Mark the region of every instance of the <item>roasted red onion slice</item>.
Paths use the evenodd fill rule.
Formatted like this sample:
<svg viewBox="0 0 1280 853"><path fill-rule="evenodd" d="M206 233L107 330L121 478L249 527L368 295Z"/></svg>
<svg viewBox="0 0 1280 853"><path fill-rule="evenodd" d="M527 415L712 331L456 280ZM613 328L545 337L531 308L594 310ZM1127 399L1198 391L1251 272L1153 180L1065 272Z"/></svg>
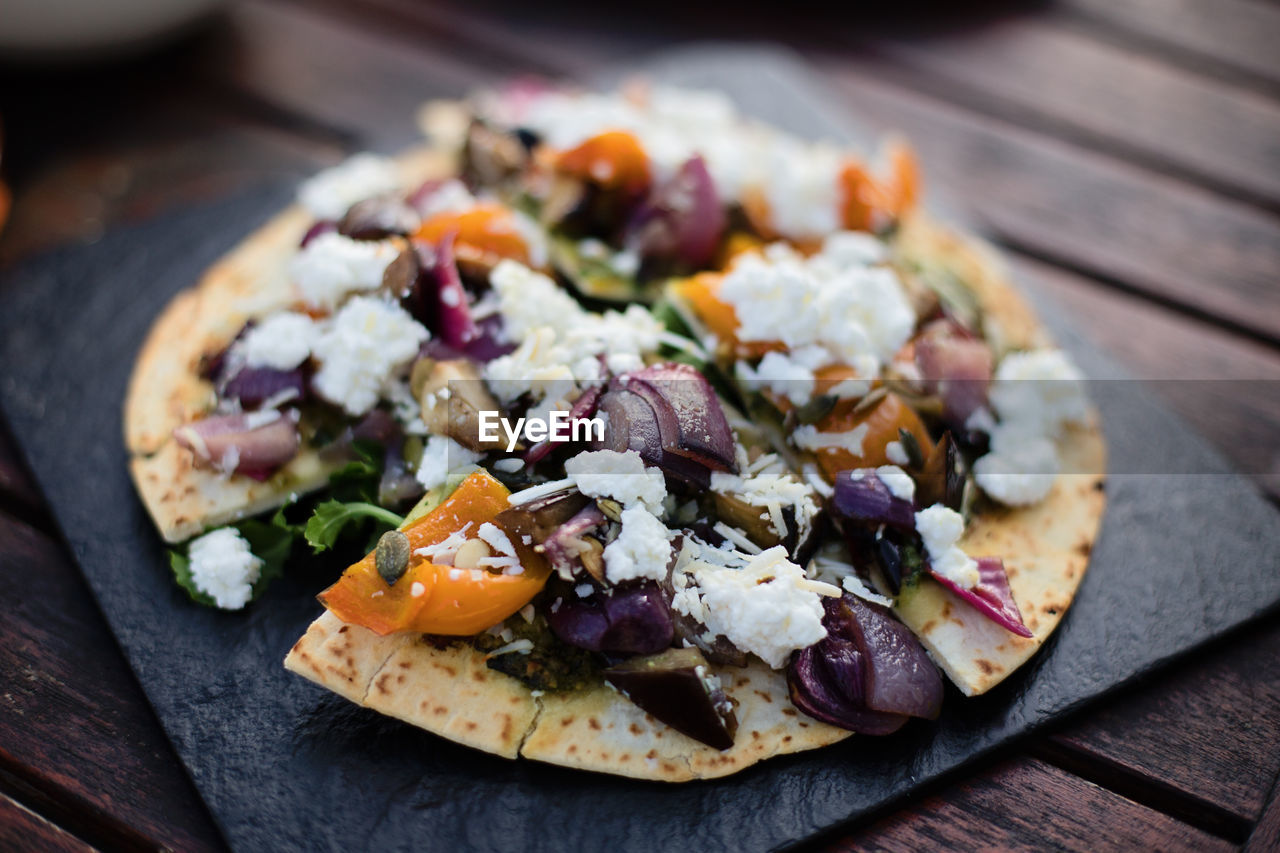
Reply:
<svg viewBox="0 0 1280 853"><path fill-rule="evenodd" d="M894 619L886 609L847 594L839 599L824 599L824 623L829 637L797 653L787 673L793 701L801 710L825 722L865 734L887 734L899 729L909 715L934 720L940 711L943 692L942 678L912 633Z"/></svg>
<svg viewBox="0 0 1280 853"><path fill-rule="evenodd" d="M977 558L980 581L974 588L966 589L939 575L931 572L932 577L970 604L983 615L1015 634L1027 638L1034 636L1024 623L1017 605L1013 598L1006 571L1000 558L992 557Z"/></svg>
<svg viewBox="0 0 1280 853"><path fill-rule="evenodd" d="M340 234L358 240L378 240L397 235L401 236L409 234L418 226L420 218L416 210L402 199L394 196L378 196L359 201L352 205L338 224L337 229Z"/></svg>
<svg viewBox="0 0 1280 853"><path fill-rule="evenodd" d="M219 386L219 398L238 400L242 408L251 409L256 408L269 400L284 402L298 402L306 395L307 387L306 378L302 369L284 370L260 367L242 369Z"/></svg>
<svg viewBox="0 0 1280 853"><path fill-rule="evenodd" d="M838 516L848 520L869 525L887 524L904 529L914 529L915 520L913 503L895 496L884 482L870 470L859 469L842 471L837 474L834 488L833 507Z"/></svg>
<svg viewBox="0 0 1280 853"><path fill-rule="evenodd" d="M930 322L915 339L915 361L924 381L926 391L941 395L943 402L945 420L960 427L974 411L986 404L989 384L992 375L993 361L991 351L983 341L970 333L953 320L945 318Z"/></svg>
<svg viewBox="0 0 1280 853"><path fill-rule="evenodd" d="M337 231L338 225L335 221L329 220L321 220L314 223L304 234L300 242L300 247L304 248L314 239L323 234Z"/></svg>
<svg viewBox="0 0 1280 853"><path fill-rule="evenodd" d="M599 409L607 418L604 440L600 444L600 449L608 449L620 452L635 450L647 465L658 467L669 480L705 489L710 486L710 469L696 461L664 451L657 414L646 399L628 390L612 390L600 397Z"/></svg>
<svg viewBox="0 0 1280 853"><path fill-rule="evenodd" d="M271 471L288 462L296 455L301 440L296 424L292 418L282 414L266 412L211 416L179 427L174 432L174 438L181 445L191 450L201 464L228 472L256 472Z"/></svg>
<svg viewBox="0 0 1280 853"><path fill-rule="evenodd" d="M548 610L547 620L555 634L566 643L593 651L621 654L654 654L670 646L674 633L668 602L657 584L646 582L635 586L613 589L610 595L598 590L585 598L580 598L572 591L562 598L559 606Z"/></svg>
<svg viewBox="0 0 1280 853"><path fill-rule="evenodd" d="M448 346L464 349L480 336L480 332L471 316L467 294L463 286L456 262L453 244L454 236L449 234L436 247L433 271L437 288L437 314L439 335Z"/></svg>
<svg viewBox="0 0 1280 853"><path fill-rule="evenodd" d="M684 267L695 269L704 267L713 259L727 224L727 217L702 157L696 155L683 164L676 174L655 189L646 202L642 203L628 223L624 240L625 245L645 259L654 258L673 261Z"/></svg>
<svg viewBox="0 0 1280 853"><path fill-rule="evenodd" d="M591 387L582 392L572 405L568 416L570 424L580 419L590 418L596 411L602 392L599 387ZM542 460L555 447L549 438L536 444L527 451L523 458L527 465L533 465Z"/></svg>
<svg viewBox="0 0 1280 853"><path fill-rule="evenodd" d="M628 374L621 379L625 388L643 397L656 413L663 450L668 453L689 458L713 470L736 471L735 442L723 410L712 386L698 370L690 365L664 362Z"/></svg>

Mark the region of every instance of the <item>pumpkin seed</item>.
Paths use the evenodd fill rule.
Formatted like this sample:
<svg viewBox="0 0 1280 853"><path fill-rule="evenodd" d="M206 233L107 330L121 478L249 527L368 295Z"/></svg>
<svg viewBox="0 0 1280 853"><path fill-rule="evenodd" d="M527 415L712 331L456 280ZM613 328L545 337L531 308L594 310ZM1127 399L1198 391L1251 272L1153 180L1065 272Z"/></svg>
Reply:
<svg viewBox="0 0 1280 853"><path fill-rule="evenodd" d="M916 469L923 468L925 463L922 450L914 434L903 428L899 428L899 440L908 459L908 467Z"/></svg>
<svg viewBox="0 0 1280 853"><path fill-rule="evenodd" d="M405 573L409 563L411 547L408 537L400 530L389 530L380 537L375 552L375 565L379 574L388 585L394 585Z"/></svg>

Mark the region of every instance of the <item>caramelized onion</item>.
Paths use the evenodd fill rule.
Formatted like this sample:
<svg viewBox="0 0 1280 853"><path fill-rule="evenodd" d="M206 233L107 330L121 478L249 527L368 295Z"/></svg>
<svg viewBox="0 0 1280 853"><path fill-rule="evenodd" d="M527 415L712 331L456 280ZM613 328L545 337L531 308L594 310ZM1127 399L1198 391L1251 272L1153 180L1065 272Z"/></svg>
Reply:
<svg viewBox="0 0 1280 853"><path fill-rule="evenodd" d="M264 422L270 416L264 413L239 413L228 415L215 415L178 427L174 432L174 438L182 446L190 449L201 464L229 473L233 471L242 473L271 471L288 462L296 455L300 444L299 432L293 419L282 414Z"/></svg>

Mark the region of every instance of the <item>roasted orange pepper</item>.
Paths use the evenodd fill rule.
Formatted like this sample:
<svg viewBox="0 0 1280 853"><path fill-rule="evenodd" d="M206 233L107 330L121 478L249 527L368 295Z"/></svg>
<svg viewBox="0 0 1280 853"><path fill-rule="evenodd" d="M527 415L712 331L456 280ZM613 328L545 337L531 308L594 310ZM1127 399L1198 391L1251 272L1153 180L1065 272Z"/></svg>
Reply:
<svg viewBox="0 0 1280 853"><path fill-rule="evenodd" d="M849 432L864 424L869 428L863 438L861 455L840 447L820 448L815 453L818 463L829 480L833 481L839 471L890 464L885 451L888 444L899 439L899 429L905 429L915 437L926 457L933 446L924 424L912 408L899 396L890 391L876 406L860 412L854 412L858 401L842 401L816 425L819 432L838 433Z"/></svg>
<svg viewBox="0 0 1280 853"><path fill-rule="evenodd" d="M451 233L455 234L454 251L459 262L477 264L490 268L505 257L528 265L530 259L528 246L518 227L511 211L497 204L482 203L464 212L448 211L439 213L423 221L413 234L413 238L435 245Z"/></svg>
<svg viewBox="0 0 1280 853"><path fill-rule="evenodd" d="M652 178L648 157L639 141L633 134L623 131L607 131L586 140L576 147L560 153L555 162L556 170L607 189L615 189L638 195L643 193L649 188Z"/></svg>
<svg viewBox="0 0 1280 853"><path fill-rule="evenodd" d="M344 622L359 624L381 635L402 631L460 636L473 635L504 620L529 602L544 587L551 570L543 557L513 538L524 573L514 575L436 565L414 554L404 575L391 586L378 574L373 553L348 568L337 582L319 595L320 601ZM412 551L441 542L470 522L469 534L474 534L481 524L492 521L508 504L509 490L485 471L475 471L439 507L404 528Z"/></svg>

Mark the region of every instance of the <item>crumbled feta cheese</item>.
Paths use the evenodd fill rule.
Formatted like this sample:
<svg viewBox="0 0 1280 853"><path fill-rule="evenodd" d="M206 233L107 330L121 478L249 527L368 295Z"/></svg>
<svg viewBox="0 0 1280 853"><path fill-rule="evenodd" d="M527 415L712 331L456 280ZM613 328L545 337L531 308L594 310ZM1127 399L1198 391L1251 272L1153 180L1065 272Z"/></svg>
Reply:
<svg viewBox="0 0 1280 853"><path fill-rule="evenodd" d="M373 290L380 286L386 269L399 253L395 245L388 241L354 240L332 231L316 237L296 254L290 263L289 272L305 303L314 308L330 310L336 307L348 293Z"/></svg>
<svg viewBox="0 0 1280 853"><path fill-rule="evenodd" d="M804 347L815 346L827 349L829 362L850 365L863 377L876 376L881 365L891 359L914 331L915 313L896 273L891 268L857 263L837 265L832 258L846 259L846 253L808 259L783 244L775 244L762 253L741 256L723 279L717 297L733 306L740 325L735 333L741 341L782 342L794 353Z"/></svg>
<svg viewBox="0 0 1280 853"><path fill-rule="evenodd" d="M656 349L666 332L661 323L643 308L634 304L622 312L589 313L551 279L509 259L497 265L489 278L497 295L506 335L520 344L515 352L490 361L484 375L494 393L506 401L528 393L557 405L576 385L605 378L599 358L604 357L609 370L616 374L643 366L642 353Z"/></svg>
<svg viewBox="0 0 1280 853"><path fill-rule="evenodd" d="M964 588L973 588L979 581L977 562L956 545L964 531L963 517L957 512L941 504L935 504L915 514L916 528L928 553L931 570Z"/></svg>
<svg viewBox="0 0 1280 853"><path fill-rule="evenodd" d="M308 315L291 312L283 312L266 317L248 330L234 348L237 356L243 358L245 366L251 368L269 368L277 370L291 370L301 364L309 357L316 330L316 323Z"/></svg>
<svg viewBox="0 0 1280 853"><path fill-rule="evenodd" d="M514 473L523 469L525 464L523 460L517 457L507 457L495 461L492 466L496 470L505 473Z"/></svg>
<svg viewBox="0 0 1280 853"><path fill-rule="evenodd" d="M447 436L433 435L427 439L415 476L424 489L430 490L444 484L451 471L478 462L482 455L465 447Z"/></svg>
<svg viewBox="0 0 1280 853"><path fill-rule="evenodd" d="M343 216L352 204L367 198L394 191L398 188L399 178L394 161L369 153L359 153L340 164L317 174L303 183L298 190L298 201L319 219L337 220Z"/></svg>
<svg viewBox="0 0 1280 853"><path fill-rule="evenodd" d="M639 454L632 449L622 453L610 450L584 451L566 461L565 472L583 494L593 498L612 498L627 507L642 506L654 514L660 514L666 494L665 480L661 471L654 468L646 468Z"/></svg>
<svg viewBox="0 0 1280 853"><path fill-rule="evenodd" d="M417 355L421 343L429 336L426 330L399 306L374 297L357 297L350 300L322 329L315 342L314 355L321 364L313 378L313 387L320 396L343 407L349 415L361 415L373 408L385 383L394 370L402 367Z"/></svg>
<svg viewBox="0 0 1280 853"><path fill-rule="evenodd" d="M253 586L259 579L263 561L252 553L249 544L235 528L225 527L210 532L192 541L188 547L189 568L193 584L201 592L211 597L219 608L231 610L242 609L253 595Z"/></svg>
<svg viewBox="0 0 1280 853"><path fill-rule="evenodd" d="M815 644L827 635L822 623L823 608L819 594L806 588L807 579L802 568L788 560L785 548L776 546L755 556L742 568L724 568L708 565L697 571L695 575L705 610L705 623L711 633L724 636L740 649L755 654L775 669L784 667L792 651Z"/></svg>
<svg viewBox="0 0 1280 853"><path fill-rule="evenodd" d="M833 146L822 144L807 144L797 140L779 139L766 152L770 162L762 189L769 207L770 223L776 230L795 238L817 238L840 228L841 183L840 176L846 156Z"/></svg>
<svg viewBox="0 0 1280 853"><path fill-rule="evenodd" d="M998 424L982 409L969 419L974 420L981 414L991 437L991 452L974 463L975 481L990 497L1006 505L1023 506L1038 502L1050 492L1060 469L1054 441L1068 424L1083 422L1087 416L1087 403L1083 388L1083 375L1062 351L1047 349L1008 354L998 365L990 390L990 402L1002 418Z"/></svg>
<svg viewBox="0 0 1280 853"><path fill-rule="evenodd" d="M1066 424L1083 422L1087 416L1087 403L1084 393L1082 373L1061 350L1045 349L1028 352L1015 352L1005 356L998 365L991 385L989 400L1003 421L1037 426L1041 435L1051 438L1057 436Z"/></svg>
<svg viewBox="0 0 1280 853"><path fill-rule="evenodd" d="M603 555L606 571L606 577L612 584L640 578L647 578L660 581L665 580L671 555L670 532L659 519L642 506L638 505L623 510L620 517L622 526L620 534L604 550Z"/></svg>
<svg viewBox="0 0 1280 853"><path fill-rule="evenodd" d="M902 442L894 440L888 443L885 448L885 455L887 459L895 465L902 466L909 464L910 459Z"/></svg>
<svg viewBox="0 0 1280 853"><path fill-rule="evenodd" d="M913 480L907 473L897 466L885 465L875 469L876 474L894 496L902 500L909 501L914 501L915 485Z"/></svg>
<svg viewBox="0 0 1280 853"><path fill-rule="evenodd" d="M973 470L977 484L993 499L1010 506L1023 506L1035 503L1046 497L1052 488L1059 470L1056 448L1049 439L1015 432L998 426L992 437L992 452L976 460Z"/></svg>
<svg viewBox="0 0 1280 853"><path fill-rule="evenodd" d="M829 354L821 347L810 346L801 348L790 353L769 351L754 368L746 362L740 360L736 366L737 377L746 388L753 390L766 389L799 405L811 399L815 384L815 369L831 362Z"/></svg>

